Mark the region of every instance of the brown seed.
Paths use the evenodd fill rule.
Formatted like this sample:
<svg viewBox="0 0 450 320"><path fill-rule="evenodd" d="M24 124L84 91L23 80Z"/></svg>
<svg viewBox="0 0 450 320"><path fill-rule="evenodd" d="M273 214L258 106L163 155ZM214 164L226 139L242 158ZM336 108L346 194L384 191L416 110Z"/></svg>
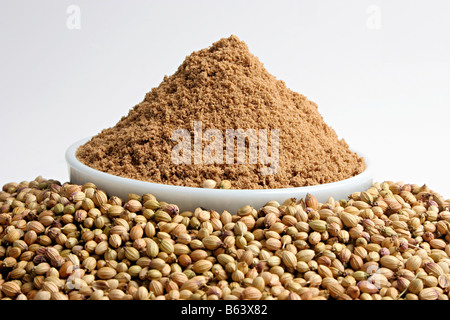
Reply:
<svg viewBox="0 0 450 320"><path fill-rule="evenodd" d="M108 198L105 192L100 190L95 190L94 194L92 198L92 199L94 203L97 207L100 207L108 202Z"/></svg>
<svg viewBox="0 0 450 320"><path fill-rule="evenodd" d="M86 257L88 258L84 259L81 265L81 266L89 271L91 271L95 269L97 263L94 257Z"/></svg>
<svg viewBox="0 0 450 320"><path fill-rule="evenodd" d="M149 298L149 292L146 287L142 286L140 286L137 290L134 296L136 300L148 300Z"/></svg>
<svg viewBox="0 0 450 320"><path fill-rule="evenodd" d="M297 220L294 216L288 215L284 215L282 219L282 223L283 223L287 226L296 226L294 225L298 222Z"/></svg>
<svg viewBox="0 0 450 320"><path fill-rule="evenodd" d="M327 222L323 220L311 220L309 223L310 228L317 232L322 233L326 231L327 229Z"/></svg>
<svg viewBox="0 0 450 320"><path fill-rule="evenodd" d="M359 256L355 254L351 254L351 256L349 262L351 266L354 270L360 270L362 267L364 263L363 259Z"/></svg>
<svg viewBox="0 0 450 320"><path fill-rule="evenodd" d="M219 183L218 188L221 189L231 189L231 181L227 180L223 180Z"/></svg>
<svg viewBox="0 0 450 320"><path fill-rule="evenodd" d="M333 282L335 283L331 283L326 287L328 291L333 298L338 299L345 293L345 288L339 283L337 282Z"/></svg>
<svg viewBox="0 0 450 320"><path fill-rule="evenodd" d="M51 281L45 281L42 285L42 290L48 291L52 293L54 293L59 292L59 288L58 285Z"/></svg>
<svg viewBox="0 0 450 320"><path fill-rule="evenodd" d="M33 230L28 230L24 235L24 240L28 246L36 242L38 238L37 233Z"/></svg>
<svg viewBox="0 0 450 320"><path fill-rule="evenodd" d="M342 212L340 216L341 219L344 225L350 228L356 227L358 225L360 218L357 216L353 214L346 212Z"/></svg>
<svg viewBox="0 0 450 320"><path fill-rule="evenodd" d="M174 252L174 247L173 243L165 239L159 243L159 249L163 252L170 254Z"/></svg>
<svg viewBox="0 0 450 320"><path fill-rule="evenodd" d="M408 286L408 291L415 294L419 294L422 290L424 286L423 285L423 281L420 279L413 279L410 283L409 288Z"/></svg>
<svg viewBox="0 0 450 320"><path fill-rule="evenodd" d="M22 234L21 230L16 229L14 228L6 234L3 238L6 241L10 243L12 243L21 238Z"/></svg>
<svg viewBox="0 0 450 320"><path fill-rule="evenodd" d="M180 290L188 290L192 292L194 292L198 290L204 286L207 282L207 281L206 277L202 276L194 276L194 277L190 279L183 283L183 284L180 288Z"/></svg>
<svg viewBox="0 0 450 320"><path fill-rule="evenodd" d="M189 247L185 244L180 243L176 243L174 246L174 254L178 256L184 255L188 255L191 251Z"/></svg>
<svg viewBox="0 0 450 320"><path fill-rule="evenodd" d="M273 212L268 212L265 216L263 221L265 226L268 227L272 226L275 222L279 221L278 214ZM278 209L275 208L271 210L277 210L278 213ZM270 207L268 208L272 208L274 207ZM264 208L263 209L264 211Z"/></svg>
<svg viewBox="0 0 450 320"><path fill-rule="evenodd" d="M159 247L157 243L154 240L150 239L147 243L146 252L149 257L152 258L156 257L159 253Z"/></svg>
<svg viewBox="0 0 450 320"><path fill-rule="evenodd" d="M231 263L235 262L235 260L231 255L222 253L223 254L219 254L217 257L218 262L223 266L228 265L226 264Z"/></svg>
<svg viewBox="0 0 450 320"><path fill-rule="evenodd" d="M421 257L417 255L414 255L410 257L406 260L405 266L408 270L415 271L417 270L421 267L422 263L422 259Z"/></svg>
<svg viewBox="0 0 450 320"><path fill-rule="evenodd" d="M267 250L271 251L275 251L281 249L282 245L281 241L278 239L274 238L270 238L266 240L265 245L267 249Z"/></svg>
<svg viewBox="0 0 450 320"><path fill-rule="evenodd" d="M217 185L217 182L214 180L210 179L206 179L202 184L202 188L213 189L215 189Z"/></svg>
<svg viewBox="0 0 450 320"><path fill-rule="evenodd" d="M74 267L73 263L71 261L67 261L60 267L59 271L60 277L64 279L68 277L72 274Z"/></svg>
<svg viewBox="0 0 450 320"><path fill-rule="evenodd" d="M156 258L152 260L151 260L149 264L149 268L154 269L156 269L160 271L163 269L166 264L166 262L161 258Z"/></svg>
<svg viewBox="0 0 450 320"><path fill-rule="evenodd" d="M363 281L358 282L357 286L358 286L361 292L364 293L373 294L378 292L378 289L376 285L366 280L361 280Z"/></svg>
<svg viewBox="0 0 450 320"><path fill-rule="evenodd" d="M400 269L403 265L403 264L399 259L394 256L390 255L386 255L382 257L381 257L380 261L381 265L385 267L394 271L396 271Z"/></svg>
<svg viewBox="0 0 450 320"><path fill-rule="evenodd" d="M112 289L108 294L109 299L112 300L123 300L125 295L125 294L122 290L118 289Z"/></svg>
<svg viewBox="0 0 450 320"><path fill-rule="evenodd" d="M308 193L305 198L305 202L306 206L314 210L318 210L318 204L319 206L317 198L313 196L314 195Z"/></svg>
<svg viewBox="0 0 450 320"><path fill-rule="evenodd" d="M150 280L157 280L161 278L162 276L162 272L156 269L150 269L152 270L148 270L147 277Z"/></svg>
<svg viewBox="0 0 450 320"><path fill-rule="evenodd" d="M439 296L439 295L438 291L434 288L426 288L422 290L421 290L419 294L419 299L422 300L437 300Z"/></svg>
<svg viewBox="0 0 450 320"><path fill-rule="evenodd" d="M14 280L19 279L20 279L28 272L25 269L21 268L15 268L9 273L9 277Z"/></svg>
<svg viewBox="0 0 450 320"><path fill-rule="evenodd" d="M424 264L424 270L431 275L437 278L438 277L442 275L444 275L444 273L440 265L436 263L432 262L430 262Z"/></svg>
<svg viewBox="0 0 450 320"><path fill-rule="evenodd" d="M244 222L240 221L236 222L234 225L233 231L234 229L234 234L237 236L243 236L247 233L248 229L246 224Z"/></svg>
<svg viewBox="0 0 450 320"><path fill-rule="evenodd" d="M103 267L99 269L96 274L99 279L105 280L112 279L117 273L117 272L114 268L108 267Z"/></svg>
<svg viewBox="0 0 450 320"><path fill-rule="evenodd" d="M213 265L211 261L207 260L199 260L194 263L192 268L197 274L201 274L211 269Z"/></svg>
<svg viewBox="0 0 450 320"><path fill-rule="evenodd" d="M147 222L144 228L144 232L147 237L151 238L155 236L156 234L156 230L154 224L151 222Z"/></svg>
<svg viewBox="0 0 450 320"><path fill-rule="evenodd" d="M240 299L245 300L260 300L262 296L262 292L256 288L251 286L246 288L241 292Z"/></svg>
<svg viewBox="0 0 450 320"><path fill-rule="evenodd" d="M38 275L43 275L47 273L50 269L51 268L50 264L49 264L45 262L42 262L37 265L33 267L33 272L37 274Z"/></svg>
<svg viewBox="0 0 450 320"><path fill-rule="evenodd" d="M51 292L44 290L40 290L36 292L33 298L33 300L50 300L52 295Z"/></svg>
<svg viewBox="0 0 450 320"><path fill-rule="evenodd" d="M125 210L121 205L112 205L108 208L107 213L110 218L113 218L120 217Z"/></svg>
<svg viewBox="0 0 450 320"><path fill-rule="evenodd" d="M119 248L121 246L122 242L122 237L118 234L111 234L108 241L110 245L114 248Z"/></svg>
<svg viewBox="0 0 450 320"><path fill-rule="evenodd" d="M304 249L306 250L300 250L296 255L297 260L300 261L308 262L312 260L314 258L315 254L314 250L308 249Z"/></svg>
<svg viewBox="0 0 450 320"><path fill-rule="evenodd" d="M442 275L438 277L438 282L439 286L443 289L447 289L450 285L450 282L447 276L443 275Z"/></svg>
<svg viewBox="0 0 450 320"><path fill-rule="evenodd" d="M190 253L190 256L194 262L195 261L206 259L208 256L208 252L202 249L196 249Z"/></svg>
<svg viewBox="0 0 450 320"><path fill-rule="evenodd" d="M132 247L126 247L125 250L125 256L128 260L132 261L136 261L140 258L140 254L138 250L136 248Z"/></svg>
<svg viewBox="0 0 450 320"><path fill-rule="evenodd" d="M295 254L290 251L286 250L284 250L281 257L284 264L289 268L295 268L297 264L297 258Z"/></svg>
<svg viewBox="0 0 450 320"><path fill-rule="evenodd" d="M19 285L14 281L9 281L2 284L1 291L8 297L15 297L21 293L21 289Z"/></svg>
<svg viewBox="0 0 450 320"><path fill-rule="evenodd" d="M249 205L246 205L242 207L238 210L237 214L240 216L245 216L249 215L253 212L254 208L253 207Z"/></svg>
<svg viewBox="0 0 450 320"><path fill-rule="evenodd" d="M31 230L35 232L35 233L39 235L40 234L43 232L44 232L45 228L39 221L31 221L27 223L26 231L30 231Z"/></svg>
<svg viewBox="0 0 450 320"><path fill-rule="evenodd" d="M138 225L133 226L130 231L130 239L132 240L141 239L144 233L144 231L141 225L138 224Z"/></svg>
<svg viewBox="0 0 450 320"><path fill-rule="evenodd" d="M107 250L109 246L108 242L106 241L100 241L95 248L94 253L97 255L103 255Z"/></svg>
<svg viewBox="0 0 450 320"><path fill-rule="evenodd" d="M440 239L432 239L430 242L430 246L435 249L439 249L441 250L445 249L445 248L447 244L444 240Z"/></svg>
<svg viewBox="0 0 450 320"><path fill-rule="evenodd" d="M211 235L204 237L202 240L202 242L206 249L213 250L217 249L218 248L222 245L222 242L219 237L212 235Z"/></svg>
<svg viewBox="0 0 450 320"><path fill-rule="evenodd" d="M124 204L124 209L125 209L131 212L135 213L141 211L143 207L142 203L140 201L133 199L132 199L128 201Z"/></svg>

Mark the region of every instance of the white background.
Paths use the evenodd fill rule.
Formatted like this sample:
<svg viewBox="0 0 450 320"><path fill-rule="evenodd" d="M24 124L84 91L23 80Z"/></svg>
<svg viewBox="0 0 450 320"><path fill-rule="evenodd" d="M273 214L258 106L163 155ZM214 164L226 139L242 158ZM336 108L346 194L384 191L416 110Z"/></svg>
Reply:
<svg viewBox="0 0 450 320"><path fill-rule="evenodd" d="M373 165L374 179L378 181L391 180L428 185L446 198L450 197L449 175L450 71L450 0L391 0L249 1L198 1L36 0L0 0L0 184L15 181L30 180L40 175L66 182L69 178L64 156L65 150L75 141L96 134L104 128L111 127L167 75L172 74L190 52L207 47L219 39L234 34L247 43L251 52L260 58L270 73L285 81L288 87L316 102L325 120L350 146L363 152ZM66 10L74 4L80 9L80 29L70 29L71 13Z"/></svg>

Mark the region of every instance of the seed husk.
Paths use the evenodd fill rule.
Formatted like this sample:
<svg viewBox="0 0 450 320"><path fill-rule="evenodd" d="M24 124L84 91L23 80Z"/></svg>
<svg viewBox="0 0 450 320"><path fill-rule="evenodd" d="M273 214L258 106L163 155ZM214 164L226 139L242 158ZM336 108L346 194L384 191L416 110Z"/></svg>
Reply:
<svg viewBox="0 0 450 320"><path fill-rule="evenodd" d="M230 180L223 180L218 184L218 188L221 189L231 189L232 184Z"/></svg>
<svg viewBox="0 0 450 320"><path fill-rule="evenodd" d="M262 292L256 288L251 286L246 288L241 292L240 299L245 300L260 300L262 296Z"/></svg>
<svg viewBox="0 0 450 320"><path fill-rule="evenodd" d="M327 289L331 296L332 297L336 299L339 299L346 291L344 287L340 284L337 282L333 283L332 283L327 286Z"/></svg>
<svg viewBox="0 0 450 320"><path fill-rule="evenodd" d="M211 261L204 259L206 260L200 260L195 262L193 265L192 269L198 274L202 274L207 271L211 269L213 265Z"/></svg>
<svg viewBox="0 0 450 320"><path fill-rule="evenodd" d="M399 259L394 256L390 255L386 255L386 256L381 257L380 261L381 265L385 267L394 271L395 271L399 270L402 266L403 264Z"/></svg>
<svg viewBox="0 0 450 320"><path fill-rule="evenodd" d="M14 297L20 294L21 293L21 289L19 285L15 282L14 281L10 281L2 284L1 291L8 297Z"/></svg>
<svg viewBox="0 0 450 320"><path fill-rule="evenodd" d="M126 247L125 250L125 256L128 260L132 261L136 261L140 258L140 254L138 250L136 248L132 247Z"/></svg>
<svg viewBox="0 0 450 320"><path fill-rule="evenodd" d="M363 280L359 282L358 281L357 285L362 293L374 294L378 292L378 289L376 285L366 280Z"/></svg>
<svg viewBox="0 0 450 320"><path fill-rule="evenodd" d="M410 257L407 259L405 266L408 270L414 271L418 270L421 266L422 264L422 260L420 256L414 255Z"/></svg>
<svg viewBox="0 0 450 320"><path fill-rule="evenodd" d="M285 249L282 253L282 260L286 267L291 268L295 268L297 265L297 258L295 254L290 251L286 250Z"/></svg>
<svg viewBox="0 0 450 320"><path fill-rule="evenodd" d="M163 252L170 254L174 252L174 245L169 241L165 239L159 243L159 249Z"/></svg>
<svg viewBox="0 0 450 320"><path fill-rule="evenodd" d="M209 235L202 239L202 243L204 244L205 248L210 250L214 250L218 248L222 245L222 242L220 238L216 236L212 235Z"/></svg>
<svg viewBox="0 0 450 320"><path fill-rule="evenodd" d="M313 210L317 210L318 208L318 202L317 198L313 195L308 193L305 198L305 203L307 207L313 209Z"/></svg>
<svg viewBox="0 0 450 320"><path fill-rule="evenodd" d="M327 229L327 222L323 220L318 220L319 219L315 220L311 220L309 223L310 228L315 231L318 232L322 233L326 231Z"/></svg>
<svg viewBox="0 0 450 320"><path fill-rule="evenodd" d="M315 254L314 250L310 249L307 249L299 251L296 255L297 260L300 261L308 262L314 259Z"/></svg>
<svg viewBox="0 0 450 320"><path fill-rule="evenodd" d="M434 288L425 288L419 292L419 299L422 300L437 300L439 296L439 295L438 291Z"/></svg>
<svg viewBox="0 0 450 320"><path fill-rule="evenodd" d="M97 271L97 275L100 279L104 280L108 280L113 278L117 273L117 272L114 268L110 267L102 267Z"/></svg>
<svg viewBox="0 0 450 320"><path fill-rule="evenodd" d="M444 275L444 273L440 265L436 263L432 262L429 262L424 264L424 270L431 275L437 278L442 275Z"/></svg>

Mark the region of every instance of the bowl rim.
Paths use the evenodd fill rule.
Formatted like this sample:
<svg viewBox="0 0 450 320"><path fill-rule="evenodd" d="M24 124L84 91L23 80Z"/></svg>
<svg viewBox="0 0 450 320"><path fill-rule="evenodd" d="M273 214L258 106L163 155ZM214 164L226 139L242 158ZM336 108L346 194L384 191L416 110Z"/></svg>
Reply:
<svg viewBox="0 0 450 320"><path fill-rule="evenodd" d="M350 148L351 151L355 152L358 156L364 158L366 169L359 174L343 180L322 184L310 186L272 189L211 189L198 187L178 186L145 181L113 175L109 173L103 172L90 167L78 160L76 153L79 147L92 139L92 136L76 141L67 148L65 155L67 164L72 168L90 175L95 175L117 184L130 183L137 187L143 188L152 186L157 187L166 192L181 192L185 191L196 192L204 194L212 194L226 193L231 196L235 194L242 194L243 191L261 195L267 194L268 195L290 193L294 192L313 193L316 191L324 191L342 187L363 180L373 179L372 174L372 166L370 160L362 153L356 149Z"/></svg>

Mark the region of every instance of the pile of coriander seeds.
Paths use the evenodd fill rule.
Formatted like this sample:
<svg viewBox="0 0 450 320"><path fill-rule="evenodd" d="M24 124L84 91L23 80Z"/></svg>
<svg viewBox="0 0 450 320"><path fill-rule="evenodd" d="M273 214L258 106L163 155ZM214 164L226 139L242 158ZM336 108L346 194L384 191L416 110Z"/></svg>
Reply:
<svg viewBox="0 0 450 320"><path fill-rule="evenodd" d="M235 212L218 212L201 208L191 211L180 211L178 205L160 201L150 194L140 195L130 194L126 200L107 194L90 183L80 186L39 177L32 181L5 184L0 194L0 299L6 300L291 300L449 300L450 262L450 201L423 185L388 182L375 183L369 189L354 193L346 199L330 199L320 204L312 194L300 199L288 199L283 203L269 200L263 208L257 208L247 205Z"/></svg>

